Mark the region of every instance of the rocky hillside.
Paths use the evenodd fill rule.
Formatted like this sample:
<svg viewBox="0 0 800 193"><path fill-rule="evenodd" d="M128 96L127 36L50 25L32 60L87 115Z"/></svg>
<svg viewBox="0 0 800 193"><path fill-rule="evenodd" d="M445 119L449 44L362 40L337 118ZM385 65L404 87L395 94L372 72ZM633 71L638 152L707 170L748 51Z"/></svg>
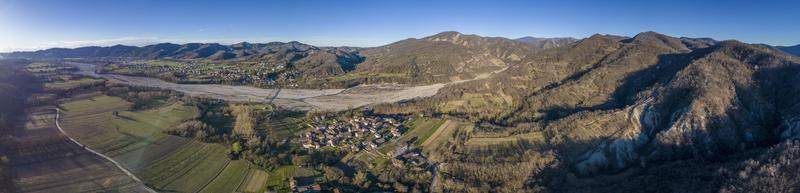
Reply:
<svg viewBox="0 0 800 193"><path fill-rule="evenodd" d="M631 38L605 35L595 35L564 47L546 50L520 59L518 64L490 79L446 87L433 97L404 104L377 107L378 111L395 112L411 112L426 111L462 117L477 122L476 127L471 135L494 136L520 136L529 133L541 133L544 141L532 141L541 152L555 151L560 165L557 170L585 177L623 172L631 168L649 167L686 159L716 160L755 148L769 147L782 141L800 138L800 86L800 60L770 47L731 41L718 42L707 39L677 38L647 31Z"/></svg>
<svg viewBox="0 0 800 193"><path fill-rule="evenodd" d="M427 83L446 82L470 79L502 69L517 63L527 55L532 54L534 50L523 44L506 38L486 37L462 34L457 32L443 32L435 35L419 39L409 39L400 41L387 45L364 50L361 54L367 59L357 66L356 71L374 74L386 77L403 77L394 81L402 83L406 82Z"/></svg>
<svg viewBox="0 0 800 193"><path fill-rule="evenodd" d="M370 48L330 47L318 47L297 42L248 43L244 42L231 45L224 45L213 43L200 43L178 44L165 43L139 47L118 45L109 47L84 47L72 49L56 48L31 52L18 52L2 54L7 58L50 59L77 58L108 58L194 60L235 62L239 61L256 62L274 65L285 65L302 75L300 83L308 87L316 85L341 86L368 83L388 83L425 84L449 82L484 77L492 72L501 70L519 63L521 59L538 51L567 45L575 40L570 38L540 39L530 42L526 38L518 41L505 38L467 35L456 32L443 32L435 35L418 39L407 39L383 46Z"/></svg>
<svg viewBox="0 0 800 193"><path fill-rule="evenodd" d="M573 43L579 40L574 38L569 37L557 38L540 38L527 36L520 38L514 39L514 41L522 42L523 43L529 45L532 49L539 50L549 49L554 48L566 46Z"/></svg>

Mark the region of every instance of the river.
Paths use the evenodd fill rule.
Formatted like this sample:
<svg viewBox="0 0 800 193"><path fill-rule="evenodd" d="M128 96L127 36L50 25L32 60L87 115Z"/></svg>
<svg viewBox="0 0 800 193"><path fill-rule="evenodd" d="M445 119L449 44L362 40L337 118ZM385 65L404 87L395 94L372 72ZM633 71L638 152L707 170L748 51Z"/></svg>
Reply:
<svg viewBox="0 0 800 193"><path fill-rule="evenodd" d="M363 85L345 89L269 89L246 86L239 86L215 84L180 84L169 82L155 78L112 74L99 74L95 72L95 65L91 64L72 62L67 63L79 68L78 74L105 79L112 83L125 84L125 85L157 88L175 90L194 97L212 98L236 102L270 102L283 108L299 110L307 110L316 109L326 111L337 111L360 107L371 104L397 102L422 97L434 96L444 85L457 83L443 83L419 86L410 86L398 84L379 84Z"/></svg>

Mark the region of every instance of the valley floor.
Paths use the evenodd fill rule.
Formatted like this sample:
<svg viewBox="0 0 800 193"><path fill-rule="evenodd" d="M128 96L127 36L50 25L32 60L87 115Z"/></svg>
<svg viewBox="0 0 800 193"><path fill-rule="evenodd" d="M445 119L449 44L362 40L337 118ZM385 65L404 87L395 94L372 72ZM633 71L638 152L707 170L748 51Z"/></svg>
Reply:
<svg viewBox="0 0 800 193"><path fill-rule="evenodd" d="M444 83L420 86L410 86L398 84L385 84L363 85L345 89L266 89L244 86L221 85L215 84L181 84L173 83L154 78L109 74L98 74L94 72L94 65L90 64L69 62L80 69L80 74L100 78L104 78L114 83L133 86L150 87L179 91L191 96L226 100L236 102L269 102L285 108L301 110L319 109L337 111L360 107L371 104L397 102L422 97L434 96L440 89L449 84L454 84L487 78L494 74L499 73L507 69L505 68L489 73L482 74L473 79L457 81L445 84Z"/></svg>

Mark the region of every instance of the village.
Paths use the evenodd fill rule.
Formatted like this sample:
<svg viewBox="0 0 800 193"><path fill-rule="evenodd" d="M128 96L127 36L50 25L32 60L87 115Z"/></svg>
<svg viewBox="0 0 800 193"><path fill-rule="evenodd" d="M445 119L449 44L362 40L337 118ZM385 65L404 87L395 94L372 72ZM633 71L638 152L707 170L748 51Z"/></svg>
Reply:
<svg viewBox="0 0 800 193"><path fill-rule="evenodd" d="M295 87L298 85L290 83L301 75L299 72L290 68L286 68L285 65L277 65L264 62L251 63L238 65L209 63L193 61L173 61L166 60L162 61L117 61L115 67L104 69L104 72L131 75L156 77L170 81L182 83L199 83L216 84L220 83L241 84L251 84L262 87L267 87L276 86L281 82L283 87ZM181 65L174 65L171 63L178 63Z"/></svg>
<svg viewBox="0 0 800 193"><path fill-rule="evenodd" d="M344 121L340 121L336 119L326 119L325 116L318 116L313 118L312 123L312 130L302 135L301 138L302 147L308 149L318 149L324 147L336 147L353 152L357 152L363 150L375 150L381 145L387 143L393 138L400 137L404 132L400 124L399 118L393 117L371 116L354 116L348 120Z"/></svg>

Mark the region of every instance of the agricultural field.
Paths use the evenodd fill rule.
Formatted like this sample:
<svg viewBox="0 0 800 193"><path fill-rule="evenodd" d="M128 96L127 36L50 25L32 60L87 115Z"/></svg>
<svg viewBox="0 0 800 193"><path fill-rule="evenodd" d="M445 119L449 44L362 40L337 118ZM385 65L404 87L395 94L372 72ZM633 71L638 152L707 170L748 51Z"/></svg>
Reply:
<svg viewBox="0 0 800 193"><path fill-rule="evenodd" d="M190 192L195 192L201 190L201 188L212 181L217 175L221 171L225 168L229 161L227 154L227 149L221 145L196 142L192 142L193 144L188 145L169 156L152 164L142 171L136 173L136 175L141 177L143 181L149 185L163 191ZM242 177L247 173L241 173Z"/></svg>
<svg viewBox="0 0 800 193"><path fill-rule="evenodd" d="M180 67L183 63L177 61L169 60L139 60L131 62L133 63L140 64L144 64L154 66L161 66L176 67Z"/></svg>
<svg viewBox="0 0 800 193"><path fill-rule="evenodd" d="M191 141L192 140L163 134L162 130L178 124L182 121L196 116L195 110L191 107L175 104L155 109L138 112L127 111L131 103L116 97L101 96L85 100L74 101L63 104L65 115L63 125L64 129L74 137L89 147L118 160L133 170L140 170L155 160L165 156Z"/></svg>
<svg viewBox="0 0 800 193"><path fill-rule="evenodd" d="M543 142L544 138L543 133L539 132L532 132L530 133L521 134L505 137L472 137L465 143L468 145L486 145L501 144L521 140L525 140L535 142Z"/></svg>
<svg viewBox="0 0 800 193"><path fill-rule="evenodd" d="M411 142L416 146L420 146L439 129L441 125L445 123L446 119L432 118L422 117L418 117L407 121L402 124L409 128L409 131L403 134L399 139L392 143L388 143L378 148L378 151L385 154L393 150L397 147L397 143L404 142Z"/></svg>
<svg viewBox="0 0 800 193"><path fill-rule="evenodd" d="M86 86L97 85L97 84L101 84L106 81L102 79L86 78L79 78L81 79L67 80L60 81L45 83L43 84L43 88L48 91L66 91Z"/></svg>
<svg viewBox="0 0 800 193"><path fill-rule="evenodd" d="M321 177L320 173L311 169L289 165L290 166L284 166L274 169L269 175L267 182L267 187L272 190L279 192L291 192L289 184L290 180L293 178L297 181L298 185L308 185L314 183L317 179Z"/></svg>
<svg viewBox="0 0 800 193"><path fill-rule="evenodd" d="M29 64L26 68L27 71L35 73L50 73L65 70L72 70L76 68L64 65L61 65L42 62L37 62L35 63Z"/></svg>
<svg viewBox="0 0 800 193"><path fill-rule="evenodd" d="M260 169L252 169L248 171L248 175L246 179L236 192L256 193L257 192L264 192L268 176L267 172Z"/></svg>
<svg viewBox="0 0 800 193"><path fill-rule="evenodd" d="M361 162L363 164L367 164L365 165L369 170L369 171L375 174L380 174L390 163L389 159L386 157L377 153L373 152L361 152L354 157L354 160Z"/></svg>
<svg viewBox="0 0 800 193"><path fill-rule="evenodd" d="M59 132L55 125L55 110L50 107L33 109L19 125L18 132L14 133L16 140L6 142L7 146L0 151L8 151L2 154L9 155L9 163L10 169L15 175L11 189L17 192L104 192L108 191L129 192L143 192L145 187L127 176L112 163L84 149L79 145L74 143Z"/></svg>
<svg viewBox="0 0 800 193"><path fill-rule="evenodd" d="M267 121L260 127L266 128L267 136L274 140L286 139L297 135L305 130L309 128L309 127L304 117L304 114L298 113L291 113L289 114L282 114L275 116L271 118Z"/></svg>
<svg viewBox="0 0 800 193"><path fill-rule="evenodd" d="M131 170L148 185L159 191L196 192L203 190L207 192L235 192L250 174L250 165L245 161L230 161L227 155L229 150L223 145L198 142L190 139L163 134L163 131L179 124L186 120L195 118L199 116L198 110L194 107L184 105L178 102L147 110L139 111L128 111L132 104L117 97L103 96L88 99L72 101L61 105L64 111L63 127L78 140L92 148L117 160ZM256 185L248 185L257 190L263 188ZM256 175L254 177L262 178L262 183L267 180L263 177ZM228 183L237 181L233 184Z"/></svg>
<svg viewBox="0 0 800 193"><path fill-rule="evenodd" d="M436 149L443 144L451 139L452 136L455 131L456 130L462 127L467 127L462 123L457 121L451 120L447 120L442 124L441 124L437 130L428 138L421 144L423 151L428 152ZM469 125L470 127L473 125Z"/></svg>
<svg viewBox="0 0 800 193"><path fill-rule="evenodd" d="M249 162L244 160L236 160L228 163L224 170L217 176L216 176L212 182L207 185L202 189L201 193L209 193L232 192L236 192L239 188L244 182L249 175L241 175L244 174L249 174L250 166Z"/></svg>

